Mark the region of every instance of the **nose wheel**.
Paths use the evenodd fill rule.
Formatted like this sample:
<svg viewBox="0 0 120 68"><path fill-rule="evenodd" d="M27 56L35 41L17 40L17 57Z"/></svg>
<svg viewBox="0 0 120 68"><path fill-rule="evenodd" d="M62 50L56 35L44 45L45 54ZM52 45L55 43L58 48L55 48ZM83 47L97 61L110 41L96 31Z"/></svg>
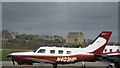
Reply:
<svg viewBox="0 0 120 68"><path fill-rule="evenodd" d="M82 65L82 68L87 68L87 66L86 65Z"/></svg>
<svg viewBox="0 0 120 68"><path fill-rule="evenodd" d="M83 61L82 64L82 68L87 68L87 67Z"/></svg>

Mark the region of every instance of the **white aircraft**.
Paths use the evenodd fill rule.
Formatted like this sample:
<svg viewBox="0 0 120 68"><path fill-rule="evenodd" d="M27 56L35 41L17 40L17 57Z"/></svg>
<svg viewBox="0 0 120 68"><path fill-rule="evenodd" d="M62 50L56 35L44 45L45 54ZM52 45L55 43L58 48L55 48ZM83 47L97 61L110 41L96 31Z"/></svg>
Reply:
<svg viewBox="0 0 120 68"><path fill-rule="evenodd" d="M102 57L102 62L104 60L108 62L114 63L114 64L116 68L120 68L120 46L114 46L116 45L111 46L107 45L104 50L103 53L104 56L100 56ZM111 68L113 67L111 66L110 64Z"/></svg>
<svg viewBox="0 0 120 68"><path fill-rule="evenodd" d="M120 46L114 45L107 45L104 50L103 53L114 52L119 52L120 50Z"/></svg>
<svg viewBox="0 0 120 68"><path fill-rule="evenodd" d="M66 64L79 62L84 61L91 61L89 62L98 61L102 61L104 60L109 61L115 63L116 67L117 68L118 68L119 65L120 67L120 61L117 59L119 59L118 55L120 54L119 50L118 52L105 52L103 53L104 48L105 50L106 44L107 44L110 37L112 33L111 31L103 31L95 40L92 44L87 47L83 48L73 48L57 47L41 47L38 49L34 51L30 52L26 52L12 53L7 56L10 57L11 57L13 62L13 64L15 64L14 61L15 61L20 65L32 65L34 63L38 63L43 62L53 64L53 68L57 68L57 64ZM82 67L85 68L86 68L86 65L83 63ZM108 68L113 66L110 65L107 66Z"/></svg>

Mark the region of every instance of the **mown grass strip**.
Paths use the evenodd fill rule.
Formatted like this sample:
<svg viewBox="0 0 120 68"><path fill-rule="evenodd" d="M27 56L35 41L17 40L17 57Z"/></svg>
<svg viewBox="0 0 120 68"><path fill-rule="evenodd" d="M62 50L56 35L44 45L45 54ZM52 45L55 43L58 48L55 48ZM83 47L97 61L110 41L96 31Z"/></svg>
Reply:
<svg viewBox="0 0 120 68"><path fill-rule="evenodd" d="M26 52L31 51L31 50L18 49L13 49L15 50L11 49L2 49L2 61L10 61L11 59L12 58L7 58L7 55L11 53L20 52L25 52L28 51Z"/></svg>

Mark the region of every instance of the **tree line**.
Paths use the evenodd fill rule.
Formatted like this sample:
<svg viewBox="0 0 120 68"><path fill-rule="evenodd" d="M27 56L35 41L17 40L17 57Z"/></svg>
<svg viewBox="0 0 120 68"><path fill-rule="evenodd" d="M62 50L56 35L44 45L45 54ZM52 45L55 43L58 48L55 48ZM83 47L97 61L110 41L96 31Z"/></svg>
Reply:
<svg viewBox="0 0 120 68"><path fill-rule="evenodd" d="M9 30L2 30L0 33L1 35L2 33L2 48L5 49L34 49L38 48L42 46L51 46L62 47L60 46L69 47L75 47L86 46L93 41L91 39L87 39L88 42L86 44L86 42L83 44L74 44L66 43L65 39L62 39L62 40L58 38L53 39L55 40L50 40L48 39L50 38L46 39L40 37L42 36L36 35L23 34L12 32L7 31ZM108 45L112 45L117 44L115 45L120 45L120 44L115 43L113 42L109 42ZM48 37L50 36L46 36L46 38Z"/></svg>
<svg viewBox="0 0 120 68"><path fill-rule="evenodd" d="M61 40L56 38L57 39L52 40L48 40L39 38L39 35L34 35L22 34L11 32L10 32L7 30L3 30L2 33L2 48L5 49L33 49L43 46L63 46L65 44L65 40L63 38L62 42Z"/></svg>

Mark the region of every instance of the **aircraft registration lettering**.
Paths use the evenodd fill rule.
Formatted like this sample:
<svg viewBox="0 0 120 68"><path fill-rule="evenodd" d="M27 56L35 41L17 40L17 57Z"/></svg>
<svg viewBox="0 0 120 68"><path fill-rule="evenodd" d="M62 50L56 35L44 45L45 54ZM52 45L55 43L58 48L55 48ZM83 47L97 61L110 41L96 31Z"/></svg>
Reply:
<svg viewBox="0 0 120 68"><path fill-rule="evenodd" d="M65 62L73 62L78 59L75 57L58 57L56 61Z"/></svg>

